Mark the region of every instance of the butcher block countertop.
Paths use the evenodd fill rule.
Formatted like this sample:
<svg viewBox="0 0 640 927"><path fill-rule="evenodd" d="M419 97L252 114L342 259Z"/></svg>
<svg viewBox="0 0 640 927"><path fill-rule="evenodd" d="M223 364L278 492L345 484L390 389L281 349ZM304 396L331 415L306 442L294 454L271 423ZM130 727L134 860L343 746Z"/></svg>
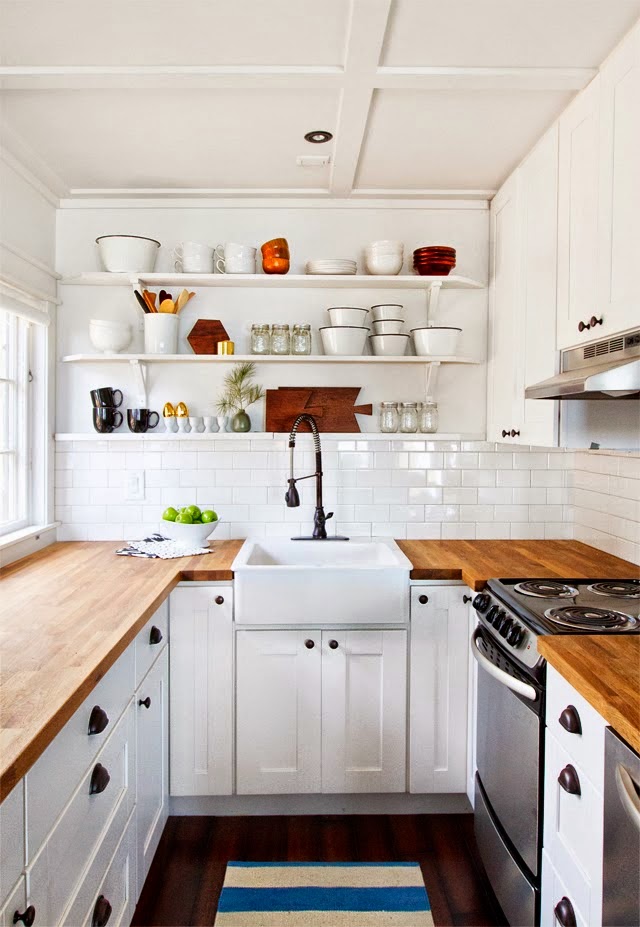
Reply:
<svg viewBox="0 0 640 927"><path fill-rule="evenodd" d="M546 659L600 714L636 751L640 753L640 635L611 635L557 635L540 637L538 641L538 649Z"/></svg>
<svg viewBox="0 0 640 927"><path fill-rule="evenodd" d="M114 556L115 542L59 542L0 570L0 798L4 798L45 749L171 591L181 581L230 581L234 577L230 567L243 541L215 541L212 554L172 560L151 560ZM556 576L605 578L639 576L640 568L580 543L569 541L399 541L401 547L414 566L411 578L461 580L477 590L493 576L528 578Z"/></svg>
<svg viewBox="0 0 640 927"><path fill-rule="evenodd" d="M399 540L398 545L413 564L411 579L432 579L463 580L472 590L481 590L490 578L543 578L556 577L568 579L590 578L595 579L618 577L631 578L640 577L640 567L577 541L561 540L453 540L449 541Z"/></svg>

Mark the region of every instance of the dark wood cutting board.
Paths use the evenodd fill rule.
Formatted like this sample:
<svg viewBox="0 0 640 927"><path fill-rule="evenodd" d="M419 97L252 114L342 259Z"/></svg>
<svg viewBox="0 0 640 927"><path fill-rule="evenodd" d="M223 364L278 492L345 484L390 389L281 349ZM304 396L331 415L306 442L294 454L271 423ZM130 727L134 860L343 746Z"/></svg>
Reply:
<svg viewBox="0 0 640 927"><path fill-rule="evenodd" d="M348 433L361 432L355 413L371 415L373 410L372 404L354 405L361 387L281 387L277 389L266 390L266 420L265 431L270 432L289 432L296 417L303 412L313 415L317 422L319 431L325 433ZM300 431L310 431L308 424L304 422L300 427Z"/></svg>
<svg viewBox="0 0 640 927"><path fill-rule="evenodd" d="M187 340L195 354L217 354L217 344L221 341L229 340L229 336L220 320L202 319L198 319L188 335Z"/></svg>

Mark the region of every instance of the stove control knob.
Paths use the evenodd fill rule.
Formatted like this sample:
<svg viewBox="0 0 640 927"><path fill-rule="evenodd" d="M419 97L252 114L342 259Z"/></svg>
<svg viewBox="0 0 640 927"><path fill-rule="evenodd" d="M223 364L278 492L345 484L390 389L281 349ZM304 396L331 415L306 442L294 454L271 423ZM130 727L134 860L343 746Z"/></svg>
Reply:
<svg viewBox="0 0 640 927"><path fill-rule="evenodd" d="M499 635L506 639L508 632L513 628L514 624L513 619L507 616L502 622L499 628Z"/></svg>
<svg viewBox="0 0 640 927"><path fill-rule="evenodd" d="M499 607L497 605L493 605L488 611L485 617L489 624L494 624L495 621L500 611Z"/></svg>
<svg viewBox="0 0 640 927"><path fill-rule="evenodd" d="M506 612L502 609L499 609L495 619L493 623L494 628L500 633L503 623L507 618Z"/></svg>
<svg viewBox="0 0 640 927"><path fill-rule="evenodd" d="M490 604L490 597L485 593L479 593L474 599L472 604L475 609L480 612L485 612Z"/></svg>
<svg viewBox="0 0 640 927"><path fill-rule="evenodd" d="M507 642L514 647L518 647L521 643L524 637L524 629L515 622L507 634Z"/></svg>

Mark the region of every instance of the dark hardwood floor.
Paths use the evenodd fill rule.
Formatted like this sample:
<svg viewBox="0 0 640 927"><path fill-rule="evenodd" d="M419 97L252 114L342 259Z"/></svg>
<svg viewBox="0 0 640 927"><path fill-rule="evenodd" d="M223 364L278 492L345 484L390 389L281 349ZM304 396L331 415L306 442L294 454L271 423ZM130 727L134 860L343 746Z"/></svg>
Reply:
<svg viewBox="0 0 640 927"><path fill-rule="evenodd" d="M471 815L331 815L324 816L232 817L172 817L168 821L134 916L134 927L201 927L212 926L228 860L259 861L415 861L420 862L436 926L485 927L505 924L490 895L478 858L474 840Z"/></svg>

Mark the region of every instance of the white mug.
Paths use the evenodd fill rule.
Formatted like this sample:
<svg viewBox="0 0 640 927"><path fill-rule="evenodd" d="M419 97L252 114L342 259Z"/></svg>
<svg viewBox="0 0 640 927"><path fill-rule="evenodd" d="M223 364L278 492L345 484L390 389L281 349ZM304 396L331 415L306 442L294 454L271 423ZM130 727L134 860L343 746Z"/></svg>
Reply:
<svg viewBox="0 0 640 927"><path fill-rule="evenodd" d="M219 273L242 274L255 274L256 270L256 256L257 250L255 247L233 242L228 242L223 245L218 245L215 250L215 268Z"/></svg>
<svg viewBox="0 0 640 927"><path fill-rule="evenodd" d="M198 242L186 241L178 244L173 253L176 260L174 265L176 271L186 273L213 273L213 269L214 249L208 245Z"/></svg>

